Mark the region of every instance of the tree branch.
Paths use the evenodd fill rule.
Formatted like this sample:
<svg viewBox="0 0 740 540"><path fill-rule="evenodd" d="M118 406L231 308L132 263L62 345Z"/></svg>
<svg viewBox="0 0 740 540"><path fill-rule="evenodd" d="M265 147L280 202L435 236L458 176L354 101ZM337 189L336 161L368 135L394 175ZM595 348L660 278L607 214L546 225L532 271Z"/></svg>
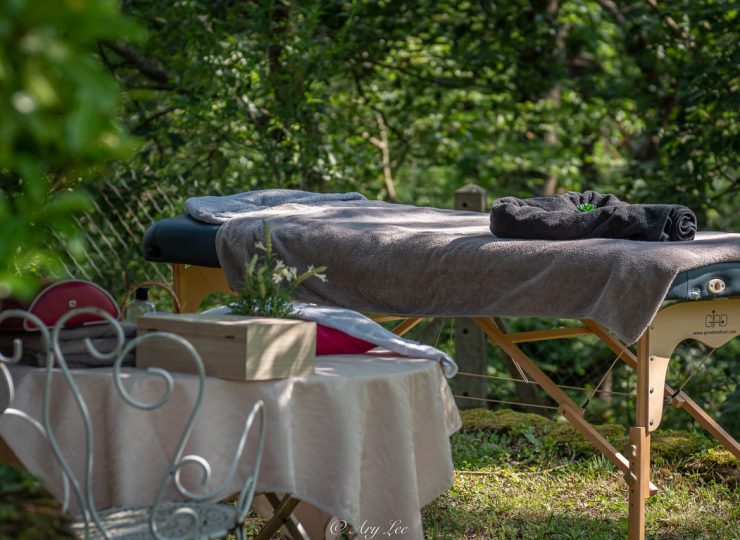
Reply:
<svg viewBox="0 0 740 540"><path fill-rule="evenodd" d="M126 43L119 41L105 41L104 45L121 57L134 67L143 75L161 84L168 83L175 75L169 71L158 60L146 57L142 53L132 46Z"/></svg>
<svg viewBox="0 0 740 540"><path fill-rule="evenodd" d="M383 170L384 182L386 191L388 198L392 202L396 200L396 192L392 176L390 156L390 152L388 134L388 130L382 115L377 112L376 119L380 133L380 139L367 135L366 138L381 151L381 161Z"/></svg>
<svg viewBox="0 0 740 540"><path fill-rule="evenodd" d="M353 69L351 70L357 92L364 104L377 114L380 114L386 127L401 141L406 145L409 145L402 131L395 128L388 122L387 118L382 110L372 104L366 95L359 77L356 71Z"/></svg>
<svg viewBox="0 0 740 540"><path fill-rule="evenodd" d="M620 26L624 27L628 25L628 21L619 8L612 0L597 0L597 3L605 10L609 13Z"/></svg>
<svg viewBox="0 0 740 540"><path fill-rule="evenodd" d="M159 110L144 119L134 127L130 130L133 134L137 134L144 128L153 121L175 110L181 109L183 107L176 105L172 105Z"/></svg>
<svg viewBox="0 0 740 540"><path fill-rule="evenodd" d="M668 15L664 15L663 19L668 27L675 33L681 37L681 38L693 43L691 36L687 33L677 24L673 18ZM663 15L656 1L657 0L647 0L647 3L652 9L655 13L662 16Z"/></svg>

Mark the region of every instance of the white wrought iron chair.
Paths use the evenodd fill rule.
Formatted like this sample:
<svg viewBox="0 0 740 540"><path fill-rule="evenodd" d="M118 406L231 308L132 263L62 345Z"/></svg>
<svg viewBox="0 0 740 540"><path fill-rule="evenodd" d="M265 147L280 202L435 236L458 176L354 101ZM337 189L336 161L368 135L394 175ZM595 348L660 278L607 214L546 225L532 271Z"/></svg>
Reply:
<svg viewBox="0 0 740 540"><path fill-rule="evenodd" d="M49 331L37 317L25 311L11 310L0 312L0 322L10 318L22 318L37 326L46 345L46 374L43 398L43 417L40 423L23 411L10 407L14 393L13 380L6 364L18 362L22 356L22 340L15 340L13 355L9 357L0 354L0 415L24 419L46 438L63 473L63 510L68 511L70 490L74 493L80 512L74 523L73 529L82 538L158 540L217 538L232 533L239 539L246 539L243 523L251 506L255 491L265 437L264 404L258 400L248 415L226 478L208 493L194 493L181 484L180 471L187 465L199 467L204 486L211 478L211 468L206 460L196 455L182 455L203 398L205 372L199 355L190 343L179 336L168 333L151 333L126 342L121 325L108 314L96 308L80 308L69 312ZM149 368L149 372L163 380L166 388L159 400L152 403L138 401L128 393L122 382L121 367L124 358L142 341L153 339L168 339L178 343L196 366L199 379L198 394L168 467L162 479L153 504L146 506L136 506L99 511L94 504L92 463L94 436L89 412L66 362L60 346L60 331L68 320L80 314L96 314L115 327L118 344L112 352L101 352L87 339L86 346L91 355L99 359L113 361L114 384L121 399L127 404L141 410L153 410L162 406L169 400L174 384L170 373L160 368ZM51 425L50 398L52 377L55 371L61 371L81 416L84 427L85 455L84 473L81 479L71 469ZM226 491L234 476L248 440L256 419L260 422L256 438L252 473L246 480L234 503L217 503L219 499L229 495ZM168 502L163 500L166 488L171 484L187 502Z"/></svg>

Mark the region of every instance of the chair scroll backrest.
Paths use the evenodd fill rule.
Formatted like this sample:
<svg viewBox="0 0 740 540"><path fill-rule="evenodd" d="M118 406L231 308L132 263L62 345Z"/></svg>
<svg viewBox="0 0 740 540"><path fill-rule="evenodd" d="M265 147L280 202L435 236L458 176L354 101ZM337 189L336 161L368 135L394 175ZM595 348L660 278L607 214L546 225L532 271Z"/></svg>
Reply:
<svg viewBox="0 0 740 540"><path fill-rule="evenodd" d="M160 483L146 526L150 535L157 539L170 538L164 535L170 523L183 516L193 520L195 526L203 517L198 515L198 504L181 505L174 508L166 519L158 521L167 486L171 483L181 496L196 503L212 502L224 496L235 475L254 423L259 421L252 474L245 482L238 497L235 526L242 522L250 508L256 487L266 429L263 403L259 401L255 404L246 420L226 477L220 484L206 493L196 493L184 487L179 476L185 466L195 466L201 470L203 486L211 479L211 467L205 459L196 455L182 455L193 428L193 424L203 399L205 383L205 371L199 354L187 340L174 334L159 332L149 333L127 341L121 325L107 313L96 308L80 308L69 311L57 322L50 332L36 316L24 311L10 309L0 313L0 322L10 318L21 318L37 326L46 349L46 375L44 383L42 422L37 421L24 412L10 407L14 392L12 377L5 364L18 363L22 357L22 342L15 340L13 354L9 357L0 354L0 414L18 417L28 422L47 439L64 476L64 492L63 509L67 509L70 489L75 495L84 525L84 537L89 537L93 526L98 537L113 538L94 503L93 484L93 460L94 438L93 427L89 411L65 358L60 341L60 333L67 321L80 314L95 314L114 327L116 336L116 345L112 351L100 352L89 339L84 340L87 350L96 359L112 363L114 385L121 399L131 407L147 411L158 409L168 402L174 388L174 379L168 371L160 368L148 368L148 372L164 381L165 388L158 400L151 402L140 401L130 394L123 383L122 363L137 345L147 340L171 340L181 346L183 353L194 363L198 379L197 395L166 472ZM52 379L57 372L62 374L82 420L85 440L84 469L81 479L74 473L58 441L51 423Z"/></svg>

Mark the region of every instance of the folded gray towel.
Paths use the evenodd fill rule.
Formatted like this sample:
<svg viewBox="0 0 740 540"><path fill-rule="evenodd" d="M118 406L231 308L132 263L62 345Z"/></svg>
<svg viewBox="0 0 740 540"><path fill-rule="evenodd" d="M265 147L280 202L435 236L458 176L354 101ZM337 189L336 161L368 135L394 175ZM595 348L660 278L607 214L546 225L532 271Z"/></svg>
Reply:
<svg viewBox="0 0 740 540"><path fill-rule="evenodd" d="M290 203L310 205L326 202L367 200L365 196L357 192L341 193L319 193L286 189L266 189L246 192L228 196L206 196L189 198L186 202L186 208L189 215L197 220L209 223L219 224L236 217L241 217L251 212Z"/></svg>
<svg viewBox="0 0 740 540"><path fill-rule="evenodd" d="M70 368L93 367L105 367L114 365L112 360L100 360L90 354L84 339L90 339L97 350L101 352L110 352L115 348L118 342L116 334L111 324L94 324L60 331L59 345L66 362ZM22 363L42 367L46 366L46 347L39 332L0 332L0 352L6 355L12 355L14 339L20 339L22 343ZM126 322L120 322L126 342L136 336L137 325ZM133 365L135 357L132 351L124 360L123 365Z"/></svg>
<svg viewBox="0 0 740 540"><path fill-rule="evenodd" d="M540 239L549 240L570 240L586 238L615 238L646 241L693 241L696 231L696 217L690 209L680 205L650 204L628 204L609 194L604 195L594 191L587 191L583 193L569 192L562 195L524 199L509 197L499 198L492 207L490 219L490 230L496 236L502 238Z"/></svg>

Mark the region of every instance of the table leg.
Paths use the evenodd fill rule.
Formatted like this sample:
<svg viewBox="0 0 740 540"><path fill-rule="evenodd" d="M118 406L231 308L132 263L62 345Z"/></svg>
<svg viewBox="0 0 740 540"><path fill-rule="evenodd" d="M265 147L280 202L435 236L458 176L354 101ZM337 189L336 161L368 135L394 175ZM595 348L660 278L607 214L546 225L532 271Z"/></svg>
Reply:
<svg viewBox="0 0 740 540"><path fill-rule="evenodd" d="M277 503L277 497L273 494L267 494L268 501L272 504L275 509L273 515L267 523L260 531L254 540L269 540L284 524L288 528L289 532L294 539L306 538L295 523L291 520L291 514L300 501L287 494Z"/></svg>
<svg viewBox="0 0 740 540"><path fill-rule="evenodd" d="M197 311L200 304L210 293L217 292L233 293L229 287L222 269L180 264L172 264L173 284L173 289L179 300L183 314Z"/></svg>
<svg viewBox="0 0 740 540"><path fill-rule="evenodd" d="M630 459L630 468L632 473L628 479L629 488L628 535L629 540L643 540L645 536L645 511L646 501L650 494L649 484L650 472L650 433L643 427L631 427L630 432L630 442L631 446Z"/></svg>
<svg viewBox="0 0 740 540"><path fill-rule="evenodd" d="M683 409L704 429L710 433L721 445L740 460L740 443L736 440L707 413L683 391L676 391L665 383L663 394L668 402L675 408ZM637 367L637 356L630 351L625 344L621 342L597 323L589 320L583 320L584 325L590 329L601 341L616 353L620 355L620 359L635 371ZM691 333L680 333L673 338L676 344L690 337L694 337L695 328L691 328ZM694 309L697 304L691 304L685 308L674 304L674 310L679 307L685 309L689 308ZM667 324L671 329L675 328L675 324L672 319ZM728 333L731 337L738 332ZM668 354L666 350L663 354ZM725 302L729 304L730 300Z"/></svg>
<svg viewBox="0 0 740 540"><path fill-rule="evenodd" d="M650 494L650 427L649 400L651 389L650 372L650 363L652 359L649 352L650 331L648 328L638 342L636 374L637 374L636 411L636 426L630 429L630 446L629 450L630 472L627 477L627 482L629 486L628 532L628 540L645 540L645 515L646 501Z"/></svg>

